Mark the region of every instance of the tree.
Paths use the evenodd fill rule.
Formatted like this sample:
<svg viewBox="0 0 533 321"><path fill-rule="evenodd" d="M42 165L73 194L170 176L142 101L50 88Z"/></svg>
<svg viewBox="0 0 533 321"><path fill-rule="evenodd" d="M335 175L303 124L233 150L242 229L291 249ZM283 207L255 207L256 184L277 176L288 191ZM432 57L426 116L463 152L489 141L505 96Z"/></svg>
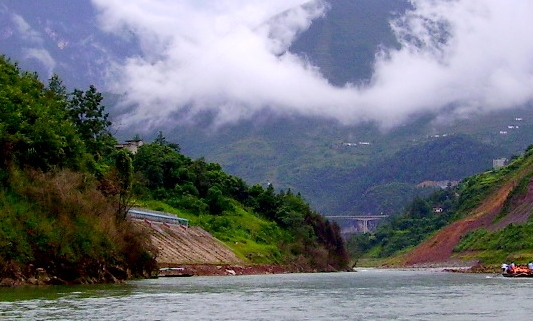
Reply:
<svg viewBox="0 0 533 321"><path fill-rule="evenodd" d="M47 89L50 94L58 98L59 99L64 103L66 103L68 97L66 88L63 83L61 79L57 74L53 74L53 75L49 80Z"/></svg>
<svg viewBox="0 0 533 321"><path fill-rule="evenodd" d="M46 170L55 166L63 167L68 166L75 168L80 166L84 147L74 126L68 118L64 100L58 95L46 89L34 73L21 72L16 65L1 57L0 62L0 150L0 163L5 166L12 162L22 166L29 166Z"/></svg>
<svg viewBox="0 0 533 321"><path fill-rule="evenodd" d="M109 115L105 111L105 106L101 105L103 97L96 89L92 84L86 92L76 89L68 96L68 109L70 118L75 125L79 134L85 142L88 151L98 159L105 154L111 153L116 142L110 133L108 128L113 124L108 120ZM52 88L58 87L55 83Z"/></svg>
<svg viewBox="0 0 533 321"><path fill-rule="evenodd" d="M177 151L166 145L162 145L155 143L145 144L139 148L133 159L133 164L136 172L140 173L145 181L143 182L149 189L154 190L161 188L174 189L176 184L179 182L182 171L180 171L182 164L187 163L187 158L177 152Z"/></svg>
<svg viewBox="0 0 533 321"><path fill-rule="evenodd" d="M130 207L131 190L133 182L133 164L132 159L129 154L126 150L120 150L115 157L115 166L117 171L118 185L119 186L118 193L118 201L117 218L120 220L124 220Z"/></svg>
<svg viewBox="0 0 533 321"><path fill-rule="evenodd" d="M162 146L166 146L172 149L177 152L181 151L180 150L180 148L179 144L170 142L168 142L164 136L162 131L159 131L157 136L155 140L154 141L155 144Z"/></svg>

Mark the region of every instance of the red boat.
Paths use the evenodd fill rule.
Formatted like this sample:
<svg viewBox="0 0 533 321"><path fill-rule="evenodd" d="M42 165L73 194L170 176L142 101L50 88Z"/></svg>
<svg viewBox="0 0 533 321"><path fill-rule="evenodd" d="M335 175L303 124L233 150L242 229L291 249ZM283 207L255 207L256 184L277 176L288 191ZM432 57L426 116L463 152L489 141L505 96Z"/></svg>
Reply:
<svg viewBox="0 0 533 321"><path fill-rule="evenodd" d="M533 277L533 269L531 269L531 263L527 266L521 266L512 264L508 266L506 264L504 269L503 265L502 267L502 276L507 277Z"/></svg>

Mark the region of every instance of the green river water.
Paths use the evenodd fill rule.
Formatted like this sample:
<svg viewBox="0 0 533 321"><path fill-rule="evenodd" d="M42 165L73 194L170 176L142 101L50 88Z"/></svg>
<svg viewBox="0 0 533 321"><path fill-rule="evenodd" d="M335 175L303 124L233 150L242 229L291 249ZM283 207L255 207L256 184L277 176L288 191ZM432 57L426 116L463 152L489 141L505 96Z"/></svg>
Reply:
<svg viewBox="0 0 533 321"><path fill-rule="evenodd" d="M168 278L133 281L120 285L75 286L67 287L31 287L12 289L0 288L0 320L144 320L148 321L179 320L269 320L366 320L530 320L533 315L533 279L509 279L497 275L448 273L435 270L389 270L369 269L351 273L264 275L253 276Z"/></svg>

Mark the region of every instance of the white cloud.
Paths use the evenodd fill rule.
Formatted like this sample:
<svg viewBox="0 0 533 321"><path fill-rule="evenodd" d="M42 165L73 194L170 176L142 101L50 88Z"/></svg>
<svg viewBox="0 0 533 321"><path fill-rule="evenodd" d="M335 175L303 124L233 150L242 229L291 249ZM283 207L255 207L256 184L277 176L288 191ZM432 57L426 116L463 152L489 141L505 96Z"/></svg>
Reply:
<svg viewBox="0 0 533 321"><path fill-rule="evenodd" d="M24 59L34 59L38 61L46 69L47 73L47 77L53 76L52 75L56 66L56 62L49 52L45 49L33 48L23 49Z"/></svg>
<svg viewBox="0 0 533 321"><path fill-rule="evenodd" d="M23 17L17 14L13 14L11 19L14 24L17 32L21 35L23 39L35 44L42 44L43 42L41 35L28 24Z"/></svg>
<svg viewBox="0 0 533 321"><path fill-rule="evenodd" d="M114 67L114 90L126 93L127 101L139 105L130 116L132 120L142 120L147 124L168 120L174 113L186 111L191 114L206 110L217 110L219 123L252 117L257 111L267 107L280 113L296 113L336 118L345 123L354 123L364 120L376 120L384 126L395 125L420 112L467 114L517 106L533 99L533 24L528 23L533 13L533 3L527 0L508 1L500 0L412 0L414 9L392 24L402 49L379 53L370 85L334 87L321 75L318 69L287 50L297 35L308 28L313 20L327 13L327 4L322 1L294 0L151 0L91 0L99 10L102 26L106 30L117 33L133 33L140 39L143 57L132 57Z"/></svg>

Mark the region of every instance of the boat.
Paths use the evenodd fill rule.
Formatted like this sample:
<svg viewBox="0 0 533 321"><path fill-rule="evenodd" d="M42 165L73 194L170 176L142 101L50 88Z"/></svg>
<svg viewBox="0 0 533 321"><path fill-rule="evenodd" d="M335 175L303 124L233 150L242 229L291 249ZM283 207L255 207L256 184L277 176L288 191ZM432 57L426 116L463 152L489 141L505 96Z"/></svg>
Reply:
<svg viewBox="0 0 533 321"><path fill-rule="evenodd" d="M504 264L502 266L502 276L507 277L533 277L533 267L532 263L530 263L526 266L516 265L514 265L514 263L510 265Z"/></svg>

